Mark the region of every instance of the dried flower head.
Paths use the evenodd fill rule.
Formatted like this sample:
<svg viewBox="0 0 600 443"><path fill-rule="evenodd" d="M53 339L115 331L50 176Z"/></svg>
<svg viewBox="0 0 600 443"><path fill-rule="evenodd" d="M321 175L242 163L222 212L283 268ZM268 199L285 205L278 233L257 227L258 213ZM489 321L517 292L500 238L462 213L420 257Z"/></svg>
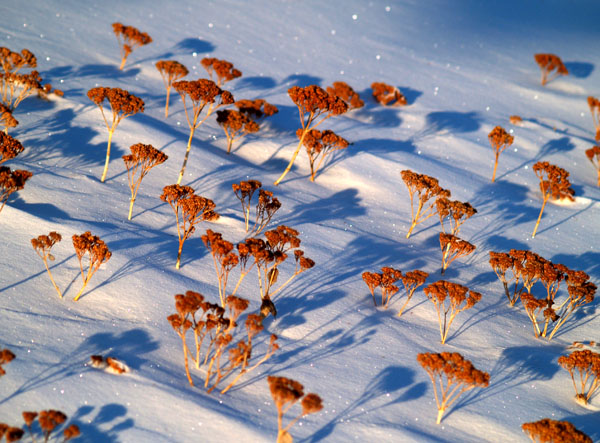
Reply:
<svg viewBox="0 0 600 443"><path fill-rule="evenodd" d="M364 106L364 102L360 98L359 94L351 87L346 83L342 81L337 81L339 82L334 82L332 86L327 87L327 92L332 95L340 98L345 101L349 108L349 110L352 110L360 108Z"/></svg>
<svg viewBox="0 0 600 443"><path fill-rule="evenodd" d="M600 142L600 100L592 96L588 96L587 100L590 110L594 124L596 132L595 138L596 142Z"/></svg>
<svg viewBox="0 0 600 443"><path fill-rule="evenodd" d="M166 89L166 94L165 117L168 117L170 93L171 88L174 82L186 76L189 72L187 68L182 64L173 60L161 60L156 63L156 67L160 73Z"/></svg>
<svg viewBox="0 0 600 443"><path fill-rule="evenodd" d="M2 367L2 365L9 363L16 357L14 353L9 350L9 349L5 348L0 351L0 376L2 376L6 374L5 370Z"/></svg>
<svg viewBox="0 0 600 443"><path fill-rule="evenodd" d="M570 373L576 393L576 400L586 406L594 394L600 387L600 354L587 349L583 350L576 350L569 355L559 357L558 364ZM579 377L575 377L574 371L579 373ZM576 379L579 383L579 387L576 381Z"/></svg>
<svg viewBox="0 0 600 443"><path fill-rule="evenodd" d="M493 172L492 181L493 183L495 180L496 170L498 162L499 155L509 146L514 142L514 137L506 132L501 126L497 126L489 133L488 137L491 145L495 152L495 160Z"/></svg>
<svg viewBox="0 0 600 443"><path fill-rule="evenodd" d="M27 49L22 49L20 53L14 52L5 47L0 47L0 66L5 73L16 73L20 69L24 67L33 68L37 68L37 60L33 53Z"/></svg>
<svg viewBox="0 0 600 443"><path fill-rule="evenodd" d="M573 424L567 421L559 421L546 418L535 422L525 423L521 425L523 432L527 434L533 442L539 441L541 443L557 443L561 442L580 443L593 443L592 439L584 433L576 429Z"/></svg>
<svg viewBox="0 0 600 443"><path fill-rule="evenodd" d="M4 128L4 132L7 133L9 128L17 127L18 122L12 114L12 110L7 106L0 102L0 123Z"/></svg>
<svg viewBox="0 0 600 443"><path fill-rule="evenodd" d="M27 180L32 177L32 173L26 170L12 170L5 166L0 166L0 213L9 197L13 193L23 189Z"/></svg>
<svg viewBox="0 0 600 443"><path fill-rule="evenodd" d="M150 43L154 40L146 33L138 30L138 29L132 26L126 26L118 22L112 24L112 26L120 47L122 59L119 69L123 69L127 58L132 51L137 48Z"/></svg>
<svg viewBox="0 0 600 443"><path fill-rule="evenodd" d="M382 105L387 106L403 106L407 104L407 101L404 95L401 93L399 89L395 87L382 82L374 82L371 86L373 92L372 93L375 100Z"/></svg>
<svg viewBox="0 0 600 443"><path fill-rule="evenodd" d="M511 115L509 118L509 122L513 125L517 126L521 126L523 123L523 119L518 115Z"/></svg>
<svg viewBox="0 0 600 443"><path fill-rule="evenodd" d="M217 122L223 129L228 140L227 153L231 152L232 145L235 139L249 134L258 132L260 128L259 124L250 118L249 116L238 111L226 109L224 110L217 111Z"/></svg>
<svg viewBox="0 0 600 443"><path fill-rule="evenodd" d="M0 165L6 161L14 158L24 150L24 148L18 140L7 134L0 132Z"/></svg>
<svg viewBox="0 0 600 443"><path fill-rule="evenodd" d="M445 197L438 197L435 202L437 212L440 218L442 229L445 233L444 223L444 219L449 218L451 226L450 233L454 235L458 235L461 225L468 219L477 213L477 211L469 202L451 201Z"/></svg>
<svg viewBox="0 0 600 443"><path fill-rule="evenodd" d="M302 129L298 129L296 134L300 140L304 134L304 145L308 154L311 170L311 181L314 181L317 172L321 166L326 156L334 151L344 149L349 146L349 142L336 134L330 130L318 131L320 130L313 129L304 133Z"/></svg>
<svg viewBox="0 0 600 443"><path fill-rule="evenodd" d="M587 157L597 171L597 186L600 187L600 146L596 145L586 150L585 153Z"/></svg>
<svg viewBox="0 0 600 443"><path fill-rule="evenodd" d="M236 101L234 104L238 109L239 112L246 115L251 118L256 120L271 116L275 114L279 111L277 107L269 103L262 99L249 100L248 99Z"/></svg>
<svg viewBox="0 0 600 443"><path fill-rule="evenodd" d="M103 240L101 240L98 236L92 235L90 231L87 231L80 235L72 235L72 241L77 257L79 261L83 285L76 297L75 296L74 301L77 301L82 294L85 288L96 271L111 258L112 254ZM87 273L84 273L82 258L87 254L89 258Z"/></svg>
<svg viewBox="0 0 600 443"><path fill-rule="evenodd" d="M211 80L214 80L212 76L216 77L216 82L219 86L227 82L242 76L242 72L237 69L235 69L232 63L225 60L221 60L214 58L203 58L200 63L208 73Z"/></svg>
<svg viewBox="0 0 600 443"><path fill-rule="evenodd" d="M535 61L539 66L541 70L541 83L543 87L546 83L560 75L568 75L569 73L567 69L564 65L561 59L557 56L553 54L540 53L534 55ZM549 77L554 70L557 70L552 77Z"/></svg>
<svg viewBox="0 0 600 443"><path fill-rule="evenodd" d="M452 261L461 256L467 256L474 252L476 248L474 245L465 240L463 240L454 235L441 232L439 235L440 246L442 251L442 276Z"/></svg>
<svg viewBox="0 0 600 443"><path fill-rule="evenodd" d="M5 106L11 112L26 98L35 93L40 93L44 91L41 83L42 79L38 71L34 70L29 73L25 74L13 72L0 73L0 100ZM5 118L10 120L10 116Z"/></svg>

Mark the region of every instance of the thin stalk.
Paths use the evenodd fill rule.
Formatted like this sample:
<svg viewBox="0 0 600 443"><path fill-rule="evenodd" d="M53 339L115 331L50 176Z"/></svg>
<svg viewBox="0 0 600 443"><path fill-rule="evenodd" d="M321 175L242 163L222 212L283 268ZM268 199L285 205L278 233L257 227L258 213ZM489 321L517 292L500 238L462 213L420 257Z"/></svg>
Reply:
<svg viewBox="0 0 600 443"><path fill-rule="evenodd" d="M499 153L497 150L495 156L495 161L493 171L492 179L492 183L495 182L495 177L498 163Z"/></svg>
<svg viewBox="0 0 600 443"><path fill-rule="evenodd" d="M110 154L111 142L114 131L114 124L113 126L109 131L108 143L107 148L105 165L101 179L102 184L104 182L107 174L110 157Z"/></svg>
<svg viewBox="0 0 600 443"><path fill-rule="evenodd" d="M169 107L169 103L170 93L171 86L169 84L166 89L166 100L165 113L165 117L168 118Z"/></svg>
<svg viewBox="0 0 600 443"><path fill-rule="evenodd" d="M186 373L189 382L191 386L194 386L194 384L189 371L188 356L188 349L185 340L185 335L181 334L180 335L182 339L182 340L184 356L184 361Z"/></svg>
<svg viewBox="0 0 600 443"><path fill-rule="evenodd" d="M191 148L192 139L195 131L195 126L190 127L190 134L184 159L182 167L180 171L177 183L178 185L180 184L183 177L186 166Z"/></svg>
<svg viewBox="0 0 600 443"><path fill-rule="evenodd" d="M62 294L60 290L56 284L54 280L50 270L47 263L47 259L45 256L43 259L44 264L46 268L52 283L55 289L58 293L61 299L63 298Z"/></svg>
<svg viewBox="0 0 600 443"><path fill-rule="evenodd" d="M532 238L534 238L538 228L545 206L548 200L548 198L549 197L545 196L543 202L537 221L532 234Z"/></svg>

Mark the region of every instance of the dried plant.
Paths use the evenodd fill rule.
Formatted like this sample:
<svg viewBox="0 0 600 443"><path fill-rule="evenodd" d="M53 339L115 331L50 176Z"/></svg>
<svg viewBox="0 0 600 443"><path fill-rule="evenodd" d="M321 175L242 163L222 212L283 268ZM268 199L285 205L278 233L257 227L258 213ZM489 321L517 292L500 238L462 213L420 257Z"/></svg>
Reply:
<svg viewBox="0 0 600 443"><path fill-rule="evenodd" d="M374 292L378 286L381 290L381 305L387 309L391 297L399 291L399 287L394 284L395 283L402 278L402 271L389 267L382 267L382 274L367 272L363 272L362 277L370 290L375 307L377 304Z"/></svg>
<svg viewBox="0 0 600 443"><path fill-rule="evenodd" d="M4 163L4 162L14 158L24 150L24 148L20 142L16 139L9 135L5 133L0 132L0 164Z"/></svg>
<svg viewBox="0 0 600 443"><path fill-rule="evenodd" d="M448 198L451 196L451 192L440 187L437 179L423 174L419 174L409 170L404 170L400 172L402 178L409 191L411 206L411 225L405 238L409 238L413 230L416 225L423 222L436 213L435 203L437 199L443 197Z"/></svg>
<svg viewBox="0 0 600 443"><path fill-rule="evenodd" d="M442 252L442 263L441 274L443 275L450 264L453 261L457 258L463 256L467 256L474 252L476 247L467 241L463 240L456 236L451 234L442 233L439 234L440 245Z"/></svg>
<svg viewBox="0 0 600 443"><path fill-rule="evenodd" d="M449 329L454 319L457 314L472 307L481 300L481 294L470 290L466 287L459 284L441 280L430 284L424 288L425 295L434 303L438 317L441 339L441 343L445 344Z"/></svg>
<svg viewBox="0 0 600 443"><path fill-rule="evenodd" d="M327 119L333 116L340 115L348 111L348 105L341 99L328 93L317 85L311 85L303 88L296 86L288 89L288 94L293 102L298 107L301 126L300 130L302 131L299 137L300 141L288 165L280 177L273 184L278 185L291 168L300 150L309 131L316 128Z"/></svg>
<svg viewBox="0 0 600 443"><path fill-rule="evenodd" d="M585 152L587 157L590 161L597 171L597 186L600 187L600 146L596 145L591 148L586 150Z"/></svg>
<svg viewBox="0 0 600 443"><path fill-rule="evenodd" d="M233 64L225 60L221 60L214 58L203 58L200 63L203 68L208 72L210 79L215 81L218 87L227 82L242 76L242 72L234 68Z"/></svg>
<svg viewBox="0 0 600 443"><path fill-rule="evenodd" d="M568 179L569 173L565 170L559 167L546 162L539 161L533 165L533 170L540 181L540 189L542 194L543 202L537 221L532 234L533 239L536 233L546 204L551 197L554 200L569 199L567 200L574 201L573 195L575 194Z"/></svg>
<svg viewBox="0 0 600 443"><path fill-rule="evenodd" d="M308 155L311 171L311 176L310 180L314 182L317 173L327 155L337 150L346 149L349 145L348 141L329 130L320 131L316 129L312 129L305 134L303 143L306 149ZM297 132L298 139L302 137L303 133L303 129L298 129Z"/></svg>
<svg viewBox="0 0 600 443"><path fill-rule="evenodd" d="M206 79L200 79L193 81L180 81L173 83L173 87L181 96L187 121L190 129L190 134L184 159L177 183L180 184L183 177L188 159L192 141L195 131L218 107L234 103L234 99L230 92L220 89L213 81ZM189 97L192 109L188 111L188 102L185 97ZM206 107L206 113L201 120L200 115ZM219 96L220 102L216 101Z"/></svg>
<svg viewBox="0 0 600 443"><path fill-rule="evenodd" d="M405 97L400 91L399 89L395 87L382 82L374 82L371 86L373 92L373 96L376 101L382 105L387 106L403 106L407 104L407 101Z"/></svg>
<svg viewBox="0 0 600 443"><path fill-rule="evenodd" d="M87 97L98 106L100 110L107 129L109 133L106 157L105 165L101 179L104 183L108 169L112 136L117 126L123 119L139 112L144 112L144 104L143 100L125 90L118 88L94 87L87 92ZM104 112L103 102L107 98L112 112L112 121L109 123Z"/></svg>
<svg viewBox="0 0 600 443"><path fill-rule="evenodd" d="M405 301L398 313L397 316L400 317L408 303L411 299L414 293L417 288L424 284L429 275L428 273L420 270L414 270L403 274L401 279L405 288L406 296L407 296Z"/></svg>
<svg viewBox="0 0 600 443"><path fill-rule="evenodd" d="M557 56L553 54L543 54L535 54L534 57L536 62L539 66L541 70L541 81L542 87L548 82L560 75L568 75L569 73L567 69L564 65L561 59ZM556 70L553 75L551 75L553 70Z"/></svg>
<svg viewBox="0 0 600 443"><path fill-rule="evenodd" d="M110 356L105 357L101 355L92 355L90 358L90 365L97 369L101 369L116 375L121 375L130 371L129 367L126 364L115 358Z"/></svg>
<svg viewBox="0 0 600 443"><path fill-rule="evenodd" d="M80 235L72 235L73 244L80 266L81 276L83 281L83 285L74 299L74 301L78 301L89 281L102 264L106 263L110 258L112 254L104 242L98 236L92 235L89 230ZM84 273L83 263L82 258L88 253L88 263L87 272Z"/></svg>
<svg viewBox="0 0 600 443"><path fill-rule="evenodd" d="M128 220L131 220L133 206L136 199L139 188L143 179L152 168L163 163L168 159L167 155L150 145L138 143L130 147L131 154L122 157L128 172L128 181L131 193Z"/></svg>
<svg viewBox="0 0 600 443"><path fill-rule="evenodd" d="M507 253L504 253L489 251L490 258L489 263L497 276L503 284L505 292L511 307L515 304L518 299L520 292L516 290L511 294L509 288L509 284L515 281L515 285L516 287L519 280L519 273L515 271L514 257ZM508 272L510 272L510 278L506 277Z"/></svg>
<svg viewBox="0 0 600 443"><path fill-rule="evenodd" d="M585 350L576 350L569 355L559 357L558 364L570 373L576 393L576 401L584 405L588 404L595 392L600 386L600 354L587 349ZM579 375L577 378L579 383L576 383L575 378L574 371L577 371Z"/></svg>
<svg viewBox="0 0 600 443"><path fill-rule="evenodd" d="M488 387L490 377L488 373L475 368L471 362L458 353L452 353L445 352L441 353L421 353L417 355L417 360L430 377L432 382L435 397L438 410L436 424L440 424L445 411L449 409L458 397L464 393L476 387Z"/></svg>
<svg viewBox="0 0 600 443"><path fill-rule="evenodd" d="M508 147L514 142L514 137L509 134L500 126L496 126L489 134L488 137L491 145L495 152L495 159L492 178L492 182L494 182L497 168L499 155Z"/></svg>
<svg viewBox="0 0 600 443"><path fill-rule="evenodd" d="M8 199L11 194L24 188L26 182L33 174L26 170L12 170L5 166L0 166L0 212L1 212Z"/></svg>
<svg viewBox="0 0 600 443"><path fill-rule="evenodd" d="M440 219L442 231L446 232L444 224L444 219L448 218L450 221L450 234L457 236L462 225L465 221L477 213L476 209L472 207L469 202L451 201L446 196L440 196L435 200L436 209Z"/></svg>
<svg viewBox="0 0 600 443"><path fill-rule="evenodd" d="M11 109L2 103L0 103L0 123L4 128L4 133L8 135L8 129L18 126L18 121L13 117Z"/></svg>
<svg viewBox="0 0 600 443"><path fill-rule="evenodd" d="M518 115L511 115L509 118L510 123L517 126L521 126L523 123L523 119Z"/></svg>
<svg viewBox="0 0 600 443"><path fill-rule="evenodd" d="M2 366L6 364L11 362L14 358L16 358L15 354L8 349L6 348L1 350L0 351L0 377L6 374L5 370Z"/></svg>
<svg viewBox="0 0 600 443"><path fill-rule="evenodd" d="M309 414L319 412L323 407L322 400L317 394L311 393L305 395L303 385L296 381L285 377L277 376L268 376L267 380L273 400L277 409L277 416L278 430L277 443L290 443L294 440L288 430L300 419ZM302 409L301 413L295 418L290 421L286 426L283 426L283 415L289 411L289 409L300 400Z"/></svg>
<svg viewBox="0 0 600 443"><path fill-rule="evenodd" d="M231 151L232 146L235 139L251 133L255 133L259 131L260 127L257 123L245 114L243 114L239 111L226 109L224 110L217 111L217 116L216 121L223 129L228 141L227 150L228 155Z"/></svg>
<svg viewBox="0 0 600 443"><path fill-rule="evenodd" d="M213 201L207 198L194 194L194 189L188 186L175 185L164 186L163 192L160 198L163 202L168 202L175 214L177 226L178 239L179 241L176 269L180 268L181 255L183 244L191 235L195 230L196 225L201 221L214 221L219 218L219 214L214 211L215 205Z"/></svg>
<svg viewBox="0 0 600 443"><path fill-rule="evenodd" d="M272 218L275 213L282 205L277 198L273 197L273 193L262 189L262 183L257 180L249 180L247 181L242 181L238 184L232 184L233 190L242 205L242 210L244 214L245 226L246 234L256 236L265 228ZM257 190L259 191L258 201L256 207L256 216L254 224L252 228L249 227L250 209L252 198Z"/></svg>
<svg viewBox="0 0 600 443"><path fill-rule="evenodd" d="M596 132L595 139L598 142L600 142L600 100L592 96L588 96L587 100L589 106L593 121Z"/></svg>
<svg viewBox="0 0 600 443"><path fill-rule="evenodd" d="M41 84L42 79L37 70L34 70L29 73L25 74L7 72L5 73L0 73L0 89L1 99L4 105L12 112L25 99L35 93L39 93L43 88Z"/></svg>
<svg viewBox="0 0 600 443"><path fill-rule="evenodd" d="M136 28L132 26L127 26L117 22L112 24L113 30L116 36L120 48L122 60L119 69L122 70L128 57L133 50L144 45L150 44L153 40L147 33L141 32Z"/></svg>
<svg viewBox="0 0 600 443"><path fill-rule="evenodd" d="M7 442L12 442L19 441L23 437L24 433L23 429L15 427L12 427L4 423L0 423L0 441L4 437Z"/></svg>
<svg viewBox="0 0 600 443"><path fill-rule="evenodd" d="M41 235L36 238L31 239L31 243L33 248L43 261L51 281L60 298L62 298L62 294L54 280L48 265L48 260L54 261L54 256L50 253L51 249L54 245L62 240L62 238L60 234L52 230L48 235Z"/></svg>
<svg viewBox="0 0 600 443"><path fill-rule="evenodd" d="M176 61L170 60L161 60L156 63L156 67L161 74L166 90L166 94L165 117L168 117L170 93L173 83L174 82L186 76L189 72L187 68L182 64Z"/></svg>
<svg viewBox="0 0 600 443"><path fill-rule="evenodd" d="M356 91L346 83L342 81L332 83L334 84L326 89L329 94L341 98L348 106L349 110L352 110L360 108L364 106L364 102Z"/></svg>
<svg viewBox="0 0 600 443"><path fill-rule="evenodd" d="M525 423L521 425L523 432L528 435L533 442L544 443L560 443L564 442L575 443L593 443L593 440L584 433L576 429L573 424L567 421L559 421L545 418L536 422Z"/></svg>
<svg viewBox="0 0 600 443"><path fill-rule="evenodd" d="M37 68L37 60L33 53L27 49L23 49L20 53L14 52L5 47L0 47L0 66L5 73L17 73L22 67Z"/></svg>

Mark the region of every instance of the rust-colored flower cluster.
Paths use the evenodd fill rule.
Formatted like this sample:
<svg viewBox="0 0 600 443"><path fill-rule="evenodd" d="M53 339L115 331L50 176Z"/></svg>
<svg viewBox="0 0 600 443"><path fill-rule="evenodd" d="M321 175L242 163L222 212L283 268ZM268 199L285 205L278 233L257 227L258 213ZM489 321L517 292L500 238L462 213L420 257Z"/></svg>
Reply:
<svg viewBox="0 0 600 443"><path fill-rule="evenodd" d="M333 85L326 88L327 92L332 95L340 98L348 105L348 109L352 110L360 108L364 106L364 102L356 91L346 83L342 81L338 81L333 83Z"/></svg>
<svg viewBox="0 0 600 443"><path fill-rule="evenodd" d="M232 184L232 188L236 196L240 201L242 206L242 210L244 214L246 232L248 236L254 236L259 235L268 224L277 210L281 207L280 201L274 197L272 192L262 189L262 183L257 180L250 180ZM257 190L259 194L255 212L255 220L252 228L249 227L250 209L252 198Z"/></svg>
<svg viewBox="0 0 600 443"><path fill-rule="evenodd" d="M163 202L168 202L174 212L176 217L178 237L179 242L176 269L179 269L180 265L182 248L184 243L191 235L195 230L196 225L201 221L214 221L219 218L219 214L214 211L215 205L213 201L209 199L195 194L194 189L188 186L181 186L177 184L163 187L163 192L160 198Z"/></svg>
<svg viewBox="0 0 600 443"><path fill-rule="evenodd" d="M298 420L309 414L319 412L323 407L321 397L314 393L304 394L304 388L302 384L294 380L280 376L268 376L267 380L273 400L277 409L277 414L278 430L277 443L288 443L294 441L288 431ZM301 412L297 417L293 419L285 426L283 426L283 415L299 401L302 408Z"/></svg>
<svg viewBox="0 0 600 443"><path fill-rule="evenodd" d="M340 115L348 111L348 106L345 101L338 97L330 94L328 92L316 85L311 85L303 88L295 86L288 89L288 94L293 102L298 107L301 125L299 139L299 143L289 163L284 171L274 184L278 185L291 168L300 150L304 143L304 139L310 130L314 129L330 117Z"/></svg>
<svg viewBox="0 0 600 443"><path fill-rule="evenodd" d="M133 50L144 45L146 45L152 42L152 38L147 33L139 31L138 29L132 26L127 26L117 22L112 24L113 30L116 36L120 48L122 59L119 69L122 70L128 57Z"/></svg>
<svg viewBox="0 0 600 443"><path fill-rule="evenodd" d="M440 187L437 179L423 174L419 174L409 170L402 170L401 175L402 179L407 187L409 192L411 204L411 225L405 238L409 238L416 225L428 219L436 213L436 208L435 203L437 199L443 197L448 198L452 195L450 191Z"/></svg>
<svg viewBox="0 0 600 443"><path fill-rule="evenodd" d="M264 330L261 317L256 314L248 314L245 321L246 337L234 342L234 337L240 316L249 306L248 300L231 295L226 298L224 306L208 302L202 294L192 291L188 291L184 294L175 294L175 306L177 313L171 315L166 318L182 340L186 375L191 386L195 386L188 367L190 359L197 369L205 365L207 370L204 384L209 393L216 388L219 383L230 375L236 368L240 371L220 393L225 393L240 379L242 375L253 370L270 358L278 348L277 336L271 335L268 348L262 358L250 365L252 354L253 338ZM190 349L187 343L187 331L192 331L194 338L194 347Z"/></svg>
<svg viewBox="0 0 600 443"><path fill-rule="evenodd" d="M576 393L576 401L586 406L594 394L600 387L600 354L587 349L585 350L576 350L569 355L559 357L558 364L570 373ZM578 374L577 378L574 374L575 370ZM576 377L580 385L576 381Z"/></svg>
<svg viewBox="0 0 600 443"><path fill-rule="evenodd" d="M5 348L5 349L0 350L0 377L6 374L6 372L2 366L8 363L9 363L16 358L15 354L11 351L9 349Z"/></svg>
<svg viewBox="0 0 600 443"><path fill-rule="evenodd" d="M549 199L557 200L566 199L574 201L573 195L576 193L571 187L569 179L569 173L564 169L546 162L539 161L533 165L533 170L540 181L540 189L542 194L543 202L542 207L532 234L532 238L535 237L545 206Z"/></svg>
<svg viewBox="0 0 600 443"><path fill-rule="evenodd" d="M3 104L7 107L9 111L13 112L23 100L35 93L38 93L44 89L41 83L42 79L37 70L34 70L29 73L18 73L10 72L0 73L0 91Z"/></svg>
<svg viewBox="0 0 600 443"><path fill-rule="evenodd" d="M337 150L346 149L349 145L348 141L329 130L320 131L316 129L312 129L305 134L303 143L306 149L308 155L311 171L311 176L310 180L314 182L317 173L327 155ZM302 137L303 133L302 129L298 129L297 132L298 139Z"/></svg>
<svg viewBox="0 0 600 443"><path fill-rule="evenodd" d="M12 110L7 106L0 102L0 126L4 126L4 133L8 135L8 129L16 127L18 125L18 121L17 121L12 114Z"/></svg>
<svg viewBox="0 0 600 443"><path fill-rule="evenodd" d="M36 442L36 433L33 428L33 423L37 420L45 442L49 441L51 434L58 428L66 422L67 417L62 411L50 409L38 412L32 411L24 411L22 414L26 427L33 442ZM81 434L79 427L72 423L63 430L63 442L79 437ZM7 441L16 441L23 437L24 431L19 429L21 431L18 438L11 439L6 435ZM0 423L0 439L1 441L3 427Z"/></svg>
<svg viewBox="0 0 600 443"><path fill-rule="evenodd" d="M597 145L590 148L585 151L587 157L597 171L597 186L600 187L600 146Z"/></svg>
<svg viewBox="0 0 600 443"><path fill-rule="evenodd" d="M523 120L521 116L517 115L511 115L509 118L509 122L513 125L517 126L521 126L523 124Z"/></svg>
<svg viewBox="0 0 600 443"><path fill-rule="evenodd" d="M514 142L514 137L506 132L505 129L497 125L488 135L489 140L491 145L495 152L495 159L492 178L492 182L494 182L497 168L499 155L508 147Z"/></svg>
<svg viewBox="0 0 600 443"><path fill-rule="evenodd" d="M169 117L168 116L170 93L173 83L174 82L186 76L189 72L187 68L182 64L173 60L161 60L156 63L156 67L161 74L166 90L166 94L165 117Z"/></svg>
<svg viewBox="0 0 600 443"><path fill-rule="evenodd" d="M0 132L0 164L14 158L22 152L24 148L20 142L15 138L5 133Z"/></svg>
<svg viewBox="0 0 600 443"><path fill-rule="evenodd" d="M26 170L12 170L8 167L4 166L0 166L0 212L1 212L9 197L13 193L23 189L27 180L34 174Z"/></svg>
<svg viewBox="0 0 600 443"><path fill-rule="evenodd" d="M131 154L122 157L128 172L128 181L131 193L128 220L131 220L133 206L136 199L139 188L143 179L152 168L165 162L168 158L168 156L151 145L137 143L130 147Z"/></svg>
<svg viewBox="0 0 600 443"><path fill-rule="evenodd" d="M456 283L440 280L425 286L424 291L429 300L433 302L438 316L441 341L442 345L445 343L449 329L454 319L457 314L472 307L481 300L481 294L470 290L464 286Z"/></svg>
<svg viewBox="0 0 600 443"><path fill-rule="evenodd" d="M92 277L102 264L106 263L111 258L112 254L104 242L98 236L92 235L89 230L80 235L73 235L72 238L73 245L80 265L81 276L83 281L82 287L74 299L74 302L78 300ZM83 257L88 254L88 263L87 272L84 272L83 263Z"/></svg>
<svg viewBox="0 0 600 443"><path fill-rule="evenodd" d="M104 182L108 169L112 136L119 123L125 118L140 112L144 113L144 101L140 98L132 94L125 90L118 88L96 87L89 90L87 93L88 98L94 102L99 108L106 126L109 133L106 157L105 165L100 182ZM106 98L112 111L112 118L110 123L104 112L103 103Z"/></svg>
<svg viewBox="0 0 600 443"><path fill-rule="evenodd" d="M180 184L183 177L188 159L192 141L195 130L219 107L235 103L232 94L228 91L222 90L216 83L211 80L205 79L199 79L192 81L187 81L183 80L173 83L173 87L181 96L187 121L190 129L190 134L184 159L177 183ZM199 119L201 114L206 107L206 112L203 118ZM191 109L188 111L188 104L191 104Z"/></svg>
<svg viewBox="0 0 600 443"><path fill-rule="evenodd" d="M542 443L560 443L564 442L575 443L594 443L591 438L581 431L577 430L573 424L567 421L561 421L545 418L535 422L525 423L521 425L523 432L528 435L533 442Z"/></svg>
<svg viewBox="0 0 600 443"><path fill-rule="evenodd" d="M453 261L457 258L463 256L467 256L474 252L477 247L465 240L463 240L456 236L448 233L440 232L439 237L440 245L442 253L442 263L441 274L443 275L450 264Z"/></svg>
<svg viewBox="0 0 600 443"><path fill-rule="evenodd" d="M595 136L595 140L600 143L600 100L592 96L588 96L587 101L589 106L593 121L596 132Z"/></svg>
<svg viewBox="0 0 600 443"><path fill-rule="evenodd" d="M391 267L382 267L382 273L363 272L362 277L364 281L368 286L374 301L375 306L377 306L376 299L374 293L377 287L381 287L381 304L387 310L391 297L399 291L399 287L395 283L399 280L401 280L405 289L406 299L403 305L397 315L401 316L405 308L412 297L416 289L420 286L424 284L429 274L420 270L415 270L404 273Z"/></svg>
<svg viewBox="0 0 600 443"><path fill-rule="evenodd" d="M7 442L14 442L19 440L23 437L24 433L23 429L15 427L10 426L4 423L0 423L0 440L5 438Z"/></svg>
<svg viewBox="0 0 600 443"><path fill-rule="evenodd" d="M463 223L477 213L477 211L469 202L451 201L446 196L439 196L435 202L436 208L440 221L443 232L446 232L446 227L443 220L448 219L450 223L449 232L453 235L457 236Z"/></svg>
<svg viewBox="0 0 600 443"><path fill-rule="evenodd" d="M106 371L117 375L121 375L125 373L129 372L129 368L124 363L113 357L109 356L105 357L101 355L92 355L90 358L90 365L95 368L102 369Z"/></svg>
<svg viewBox="0 0 600 443"><path fill-rule="evenodd" d="M0 47L0 66L5 73L15 73L24 67L33 68L37 68L37 60L33 53L27 49L23 49L20 53L14 52L6 47Z"/></svg>
<svg viewBox="0 0 600 443"><path fill-rule="evenodd" d="M452 353L445 352L441 353L421 353L417 355L417 360L430 377L432 382L435 397L438 410L436 424L440 424L444 413L455 401L459 397L464 393L476 387L488 387L490 377L488 373L475 368L473 364L459 353Z"/></svg>
<svg viewBox="0 0 600 443"><path fill-rule="evenodd" d="M208 72L210 79L215 81L218 86L242 76L242 72L237 69L235 69L232 63L225 60L221 60L214 58L203 58L200 63L203 68Z"/></svg>
<svg viewBox="0 0 600 443"><path fill-rule="evenodd" d="M54 245L62 240L62 238L60 234L52 230L48 235L41 235L36 238L31 239L31 243L33 248L43 261L51 281L60 298L62 298L62 294L54 280L48 265L48 260L53 261L55 260L54 256L50 253L51 249Z"/></svg>
<svg viewBox="0 0 600 443"><path fill-rule="evenodd" d="M541 70L541 81L542 87L548 82L560 75L568 75L569 73L567 69L560 58L554 54L540 53L534 55L534 59L539 66Z"/></svg>
<svg viewBox="0 0 600 443"><path fill-rule="evenodd" d="M398 88L382 82L374 82L371 86L372 90L372 94L375 100L379 103L384 106L403 106L407 104L407 101L405 97Z"/></svg>

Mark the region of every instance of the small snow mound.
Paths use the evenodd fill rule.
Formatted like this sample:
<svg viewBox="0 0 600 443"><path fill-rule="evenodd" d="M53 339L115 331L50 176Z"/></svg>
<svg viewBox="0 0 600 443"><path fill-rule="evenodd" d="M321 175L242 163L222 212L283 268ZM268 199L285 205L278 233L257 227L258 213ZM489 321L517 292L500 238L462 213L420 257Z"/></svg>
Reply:
<svg viewBox="0 0 600 443"><path fill-rule="evenodd" d="M592 200L588 198L584 197L575 197L573 202L567 198L555 200L550 200L551 203L558 206L569 207L573 209L579 209L583 208L592 204Z"/></svg>
<svg viewBox="0 0 600 443"><path fill-rule="evenodd" d="M555 80L548 83L546 87L550 89L566 93L577 95L586 95L586 91L583 87L568 82L564 80Z"/></svg>

